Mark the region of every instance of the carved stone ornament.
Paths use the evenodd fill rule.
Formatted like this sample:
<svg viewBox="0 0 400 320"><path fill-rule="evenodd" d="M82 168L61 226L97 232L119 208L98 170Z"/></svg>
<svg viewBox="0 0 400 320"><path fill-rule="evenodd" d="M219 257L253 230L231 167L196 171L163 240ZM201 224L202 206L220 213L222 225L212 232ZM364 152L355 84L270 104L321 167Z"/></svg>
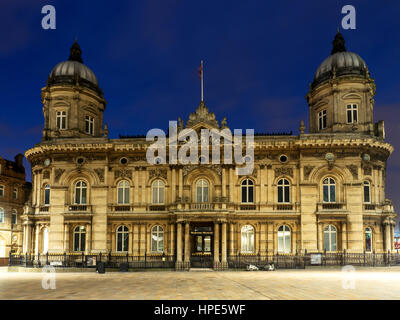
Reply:
<svg viewBox="0 0 400 320"><path fill-rule="evenodd" d="M309 179L309 176L312 171L315 167L316 166L304 166L304 179L307 180Z"/></svg>
<svg viewBox="0 0 400 320"><path fill-rule="evenodd" d="M216 165L208 164L206 165L187 165L183 167L183 172L182 170L183 176L183 177L187 176L189 173L195 169L200 168L206 168L210 169L214 171L220 176L222 175L222 170L221 165Z"/></svg>
<svg viewBox="0 0 400 320"><path fill-rule="evenodd" d="M208 109L205 105L204 101L201 101L201 102L195 113L191 113L187 122L186 127L187 128L191 127L200 122L203 122L208 124L213 127L218 128L219 128L219 126L218 122L215 118L215 114L214 113L210 113Z"/></svg>
<svg viewBox="0 0 400 320"><path fill-rule="evenodd" d="M128 178L132 179L132 170L120 169L121 170L116 170L114 171L114 175L115 179L122 178Z"/></svg>
<svg viewBox="0 0 400 320"><path fill-rule="evenodd" d="M167 179L167 170L165 169L155 169L153 170L149 170L149 175L150 179L162 177L161 178Z"/></svg>
<svg viewBox="0 0 400 320"><path fill-rule="evenodd" d="M50 177L50 171L47 170L43 172L43 179L49 179Z"/></svg>
<svg viewBox="0 0 400 320"><path fill-rule="evenodd" d="M364 166L363 171L364 175L371 175L372 173L372 168L369 166L365 167Z"/></svg>
<svg viewBox="0 0 400 320"><path fill-rule="evenodd" d="M104 168L98 168L94 169L94 170L98 177L100 181L100 182L104 182Z"/></svg>
<svg viewBox="0 0 400 320"><path fill-rule="evenodd" d="M275 168L275 178L280 176L285 175L289 176L293 178L293 169L290 167L278 167L280 168Z"/></svg>
<svg viewBox="0 0 400 320"><path fill-rule="evenodd" d="M55 182L59 182L59 180L62 175L65 171L64 169L55 169Z"/></svg>
<svg viewBox="0 0 400 320"><path fill-rule="evenodd" d="M357 180L358 178L358 169L356 165L348 165L347 167L353 176L353 179Z"/></svg>

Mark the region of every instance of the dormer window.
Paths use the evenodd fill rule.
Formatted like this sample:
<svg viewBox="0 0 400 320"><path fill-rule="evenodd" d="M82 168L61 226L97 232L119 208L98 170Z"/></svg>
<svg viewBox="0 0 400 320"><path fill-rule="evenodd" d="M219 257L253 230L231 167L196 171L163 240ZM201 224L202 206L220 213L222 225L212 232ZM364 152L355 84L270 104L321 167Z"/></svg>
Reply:
<svg viewBox="0 0 400 320"><path fill-rule="evenodd" d="M85 119L85 131L87 134L94 135L94 118L90 116L86 116Z"/></svg>
<svg viewBox="0 0 400 320"><path fill-rule="evenodd" d="M319 130L325 129L327 126L327 111L325 110L323 110L318 113L319 126Z"/></svg>
<svg viewBox="0 0 400 320"><path fill-rule="evenodd" d="M350 104L348 105L347 106L347 123L357 123L358 121L358 108L357 104Z"/></svg>
<svg viewBox="0 0 400 320"><path fill-rule="evenodd" d="M66 111L57 111L56 115L57 129L62 130L63 130L67 129L67 125L66 127L67 121L67 116Z"/></svg>

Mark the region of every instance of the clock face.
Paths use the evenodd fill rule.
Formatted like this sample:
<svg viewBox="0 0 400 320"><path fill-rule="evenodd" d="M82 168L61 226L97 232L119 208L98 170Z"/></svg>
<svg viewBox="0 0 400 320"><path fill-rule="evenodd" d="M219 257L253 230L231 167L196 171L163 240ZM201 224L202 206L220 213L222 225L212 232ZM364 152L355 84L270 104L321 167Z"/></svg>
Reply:
<svg viewBox="0 0 400 320"><path fill-rule="evenodd" d="M363 160L366 161L370 161L370 157L369 154L364 154L363 156Z"/></svg>
<svg viewBox="0 0 400 320"><path fill-rule="evenodd" d="M44 161L44 165L47 166L49 166L51 161L49 160L51 159L47 159Z"/></svg>
<svg viewBox="0 0 400 320"><path fill-rule="evenodd" d="M327 159L325 160L332 161L334 160L334 155L331 153L327 153L325 157Z"/></svg>

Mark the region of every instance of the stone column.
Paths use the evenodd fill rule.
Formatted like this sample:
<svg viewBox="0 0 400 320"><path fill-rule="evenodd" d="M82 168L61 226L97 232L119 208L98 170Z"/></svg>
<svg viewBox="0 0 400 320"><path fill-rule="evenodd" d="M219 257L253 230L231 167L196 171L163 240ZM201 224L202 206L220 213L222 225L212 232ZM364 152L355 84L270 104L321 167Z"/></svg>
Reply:
<svg viewBox="0 0 400 320"><path fill-rule="evenodd" d="M384 223L385 227L385 250L387 251L391 249L391 241L390 237L391 237L390 227L390 223L389 222L385 222L387 223Z"/></svg>
<svg viewBox="0 0 400 320"><path fill-rule="evenodd" d="M219 257L219 226L218 222L214 222L214 267L218 267L220 262Z"/></svg>
<svg viewBox="0 0 400 320"><path fill-rule="evenodd" d="M35 245L34 252L36 256L39 252L39 241L40 225L38 224L36 224L35 233Z"/></svg>
<svg viewBox="0 0 400 320"><path fill-rule="evenodd" d="M176 269L180 270L182 267L182 226L180 222L178 222L177 225L177 252L176 265Z"/></svg>
<svg viewBox="0 0 400 320"><path fill-rule="evenodd" d="M232 256L234 255L234 224L232 223L230 223L230 230L229 232L230 238L229 255Z"/></svg>
<svg viewBox="0 0 400 320"><path fill-rule="evenodd" d="M225 198L226 198L226 171L225 167L222 167L222 197Z"/></svg>
<svg viewBox="0 0 400 320"><path fill-rule="evenodd" d="M183 199L183 170L181 166L179 169L179 178L178 182L179 192L179 197L182 203Z"/></svg>
<svg viewBox="0 0 400 320"><path fill-rule="evenodd" d="M139 256L139 226L136 224L134 224L133 227L133 254L137 256L138 254Z"/></svg>
<svg viewBox="0 0 400 320"><path fill-rule="evenodd" d="M175 203L176 199L176 171L174 167L172 167L171 178L171 202L174 203Z"/></svg>
<svg viewBox="0 0 400 320"><path fill-rule="evenodd" d="M189 235L190 229L190 225L188 221L186 221L185 224L185 241L184 246L185 250L184 255L184 267L185 269L189 269L190 267L190 239Z"/></svg>
<svg viewBox="0 0 400 320"><path fill-rule="evenodd" d="M234 171L233 173L234 168L232 167L230 167L229 170L229 202L234 202Z"/></svg>
<svg viewBox="0 0 400 320"><path fill-rule="evenodd" d="M92 240L91 229L91 224L87 224L86 227L86 239L85 250L86 254L89 254L91 251L91 244Z"/></svg>
<svg viewBox="0 0 400 320"><path fill-rule="evenodd" d="M228 223L224 222L222 224L222 235L221 244L222 250L221 255L222 253L221 260L222 267L223 269L227 268L228 265L227 260L227 224Z"/></svg>
<svg viewBox="0 0 400 320"><path fill-rule="evenodd" d="M290 252L295 253L297 252L297 225L295 225L295 227L293 229L293 236L292 251Z"/></svg>
<svg viewBox="0 0 400 320"><path fill-rule="evenodd" d="M32 251L31 245L32 241L32 229L31 222L28 222L28 224L26 226L27 237L26 242L26 252L31 253Z"/></svg>
<svg viewBox="0 0 400 320"><path fill-rule="evenodd" d="M342 251L346 249L347 249L347 223L345 220L342 224Z"/></svg>
<svg viewBox="0 0 400 320"><path fill-rule="evenodd" d="M68 253L70 251L69 244L69 240L70 236L69 231L69 225L70 224L66 223L64 225L64 252Z"/></svg>
<svg viewBox="0 0 400 320"><path fill-rule="evenodd" d="M323 251L323 243L322 239L323 241L322 233L321 228L322 230L322 226L320 222L317 222L317 231L318 247L318 251Z"/></svg>
<svg viewBox="0 0 400 320"><path fill-rule="evenodd" d="M170 249L169 251L171 256L173 256L175 252L175 224L171 223L173 224L170 224Z"/></svg>

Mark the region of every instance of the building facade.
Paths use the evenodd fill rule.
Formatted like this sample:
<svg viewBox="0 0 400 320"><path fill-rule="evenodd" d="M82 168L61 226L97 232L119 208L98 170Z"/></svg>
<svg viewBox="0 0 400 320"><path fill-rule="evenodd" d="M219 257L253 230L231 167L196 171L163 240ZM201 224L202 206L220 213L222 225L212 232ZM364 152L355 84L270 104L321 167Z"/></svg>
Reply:
<svg viewBox="0 0 400 320"><path fill-rule="evenodd" d="M7 160L1 157L0 158L0 258L8 257L10 252L15 253L22 252L23 235L22 228L21 217L23 214L25 204L28 200L31 189L31 185L25 181L25 169L23 166L23 154L19 154L15 156L15 161Z"/></svg>
<svg viewBox="0 0 400 320"><path fill-rule="evenodd" d="M24 232L24 252L36 253L49 252L122 253L132 255L166 255L175 257L177 269L190 267L197 256L205 255L212 256L213 266L226 267L229 257L245 254L251 255L271 253L293 254L299 252L343 251L353 252L394 250L393 235L396 216L391 201L385 198L386 162L394 148L385 141L383 121L373 122L375 84L363 59L355 53L346 51L342 35L338 32L333 42L332 53L318 68L306 98L309 106L309 129L307 134L302 120L299 135L254 135L254 169L250 175L241 176L236 174L237 164L166 164L148 163L146 153L151 143L141 136L110 139L102 118L106 103L95 75L82 61L80 46L75 42L71 49L70 59L54 66L42 91L44 126L42 141L24 153L32 165L32 203L23 216ZM202 101L186 123L179 119L178 132L190 128L198 132L202 129L228 129L225 117L220 124Z"/></svg>

